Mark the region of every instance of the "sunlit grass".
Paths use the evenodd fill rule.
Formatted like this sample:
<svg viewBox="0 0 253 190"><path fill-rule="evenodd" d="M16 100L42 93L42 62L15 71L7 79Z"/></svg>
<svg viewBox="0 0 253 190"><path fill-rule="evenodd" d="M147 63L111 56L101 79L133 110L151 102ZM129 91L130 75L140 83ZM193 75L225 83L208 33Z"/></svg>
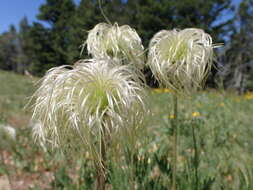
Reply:
<svg viewBox="0 0 253 190"><path fill-rule="evenodd" d="M179 130L182 137L179 143L178 170L178 189L194 189L193 161L194 151L191 133L191 128L195 128L199 153L199 180L202 188L218 190L222 189L249 190L253 188L252 180L253 162L252 140L253 133L252 124L253 100L248 97L250 93L240 96L220 91L204 91L196 94L190 99L181 97L180 101ZM27 102L27 97L31 96L35 88L30 78L0 71L0 78L2 82L0 94L1 106L0 118L1 123L8 123L14 126L17 130L15 146L2 151L13 185L17 185L20 180L24 181L23 189L28 189L29 185L33 189L43 189L47 188L56 189L90 189L94 188L95 174L90 156L86 154L76 162L63 157L60 152L53 153L49 151L45 154L41 148L34 144L28 122L31 113L23 108ZM115 167L114 163L110 162L110 173L108 181L112 189L132 189L129 185L129 178L133 175L134 185L140 189L166 189L170 183L171 143L167 139L171 137L170 119L173 119L171 107L165 105L172 105L171 89L153 89L148 92L149 100L150 116L146 118L148 133L138 140L138 150L130 164L129 160L119 168ZM6 170L0 164L0 176L6 174Z"/></svg>
<svg viewBox="0 0 253 190"><path fill-rule="evenodd" d="M3 71L0 71L0 122L7 122L13 125L25 125L29 119L28 116L28 111L24 110L24 107L27 103L29 96L34 92L35 88L34 84L38 80L36 77L32 78Z"/></svg>

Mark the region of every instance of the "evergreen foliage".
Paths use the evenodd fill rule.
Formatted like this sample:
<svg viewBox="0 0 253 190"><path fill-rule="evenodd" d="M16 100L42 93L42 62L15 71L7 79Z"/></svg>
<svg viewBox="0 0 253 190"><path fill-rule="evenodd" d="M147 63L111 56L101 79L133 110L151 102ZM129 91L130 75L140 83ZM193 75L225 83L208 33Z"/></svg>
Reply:
<svg viewBox="0 0 253 190"><path fill-rule="evenodd" d="M242 0L237 10L232 4L232 0L182 0L178 1L158 0L103 0L101 6L104 11L101 11L98 0L82 0L76 5L73 0L46 0L41 6L37 17L40 21L29 25L26 17L21 20L18 32L12 27L6 32L0 35L0 69L11 70L22 73L27 70L34 75L40 75L44 74L46 70L52 67L62 65L73 63L79 59L88 57L86 50L80 56L81 46L87 37L87 31L91 30L98 22L116 22L120 25L127 24L136 29L143 41L143 43L146 49L150 40L155 33L163 29L170 30L174 28L182 29L192 27L197 28L201 28L206 32L211 34L215 42L224 43L226 52L219 52L218 60L226 71L222 78L226 87L232 86L241 91L245 91L250 85L251 78L250 77L252 61L252 47L252 34L252 8L253 4L251 0ZM147 68L145 72L147 80L150 85L155 82ZM242 77L244 82L236 81L233 79L238 78L238 73L247 77ZM214 82L213 78L217 70L213 69L213 74L209 80L209 84ZM242 62L249 66L241 68ZM236 15L233 17L223 15ZM239 84L240 87L234 87Z"/></svg>
<svg viewBox="0 0 253 190"><path fill-rule="evenodd" d="M223 65L223 72L221 76L225 87L236 90L240 93L245 93L246 89L251 90L253 89L252 77L253 73L253 33L252 35L253 27L253 0L243 0L240 5L237 13L234 18L235 22L232 28L233 33L232 33L230 42L227 47L226 51L224 53L221 58L222 58L221 62Z"/></svg>
<svg viewBox="0 0 253 190"><path fill-rule="evenodd" d="M17 61L18 47L17 33L16 28L12 25L11 24L9 31L4 33L0 36L0 60L1 60L0 64L0 68L6 70L10 70L17 71L17 67L16 65Z"/></svg>

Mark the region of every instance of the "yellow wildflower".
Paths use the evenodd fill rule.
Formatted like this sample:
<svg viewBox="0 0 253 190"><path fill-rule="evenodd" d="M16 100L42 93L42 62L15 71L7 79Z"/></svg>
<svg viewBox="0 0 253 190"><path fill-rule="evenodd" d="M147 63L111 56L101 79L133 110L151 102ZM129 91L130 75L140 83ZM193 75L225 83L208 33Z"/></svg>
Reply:
<svg viewBox="0 0 253 190"><path fill-rule="evenodd" d="M198 112L193 112L192 115L192 117L199 117L200 115L200 113Z"/></svg>
<svg viewBox="0 0 253 190"><path fill-rule="evenodd" d="M154 88L153 91L157 93L163 93L163 90L160 88Z"/></svg>
<svg viewBox="0 0 253 190"><path fill-rule="evenodd" d="M164 88L163 91L166 93L171 93L172 91L172 90L168 88Z"/></svg>
<svg viewBox="0 0 253 190"><path fill-rule="evenodd" d="M167 88L154 88L151 90L157 93L170 93L174 90Z"/></svg>
<svg viewBox="0 0 253 190"><path fill-rule="evenodd" d="M173 114L171 114L167 117L170 119L174 119L175 117L175 115Z"/></svg>
<svg viewBox="0 0 253 190"><path fill-rule="evenodd" d="M224 107L226 105L224 103L220 103L219 105L220 107Z"/></svg>
<svg viewBox="0 0 253 190"><path fill-rule="evenodd" d="M249 92L245 94L245 98L248 99L253 99L253 92Z"/></svg>

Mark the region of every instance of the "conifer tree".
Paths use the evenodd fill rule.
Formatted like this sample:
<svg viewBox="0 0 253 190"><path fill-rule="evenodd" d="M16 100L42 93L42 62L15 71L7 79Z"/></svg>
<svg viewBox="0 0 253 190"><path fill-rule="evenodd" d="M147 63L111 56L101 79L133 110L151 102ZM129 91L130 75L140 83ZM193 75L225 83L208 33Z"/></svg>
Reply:
<svg viewBox="0 0 253 190"><path fill-rule="evenodd" d="M14 25L11 25L9 31L4 33L0 36L0 69L7 70L17 71L17 64L18 46L18 38L16 29Z"/></svg>
<svg viewBox="0 0 253 190"><path fill-rule="evenodd" d="M46 22L50 25L50 29L49 29L51 40L50 45L51 45L55 55L54 62L55 60L55 66L64 65L64 64L68 64L68 53L67 51L69 43L69 38L68 34L70 30L71 24L71 19L76 9L74 2L71 0L47 0L40 8L40 12L38 16L38 20L39 19Z"/></svg>
<svg viewBox="0 0 253 190"><path fill-rule="evenodd" d="M19 41L18 48L17 67L18 72L20 73L24 73L24 71L28 69L30 62L31 64L32 48L31 39L29 35L30 28L27 17L25 17L20 21L19 28L19 32L18 37Z"/></svg>
<svg viewBox="0 0 253 190"><path fill-rule="evenodd" d="M252 75L253 73L253 37L252 33L253 29L253 9L252 11L253 4L253 0L244 0L240 3L237 14L235 16L234 20L236 21L232 27L232 31L231 39L227 46L227 47L224 53L221 57L220 61L223 65L221 69L222 71L221 76L223 80L225 88L228 88L236 90L240 93L244 93L247 89L253 89Z"/></svg>
<svg viewBox="0 0 253 190"><path fill-rule="evenodd" d="M29 71L33 72L31 73L33 74L41 76L49 69L55 66L55 53L56 53L51 44L52 39L51 38L51 34L49 29L45 29L43 25L38 23L34 23L29 32L29 34L31 41L32 45L30 51L32 51L31 60L29 67Z"/></svg>

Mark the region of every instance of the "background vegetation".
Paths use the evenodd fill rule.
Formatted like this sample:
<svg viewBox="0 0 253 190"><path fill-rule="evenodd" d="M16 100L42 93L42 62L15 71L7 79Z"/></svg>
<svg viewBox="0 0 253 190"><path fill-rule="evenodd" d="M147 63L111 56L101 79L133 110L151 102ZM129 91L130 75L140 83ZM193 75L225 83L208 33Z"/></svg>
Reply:
<svg viewBox="0 0 253 190"><path fill-rule="evenodd" d="M253 0L241 0L238 7L233 7L232 0L182 0L178 1L160 0L104 0L102 6L105 13L111 22L117 22L121 25L128 24L137 30L146 48L152 36L161 29L196 27L202 28L212 35L215 43L223 43L224 47L217 50L216 55L215 66L208 80L208 86L233 90L233 92L222 90L207 90L196 94L190 99L181 98L179 108L179 139L178 174L177 179L178 189L187 190L249 190L253 189L252 115L253 107L253 77L252 69L253 49ZM72 0L46 0L41 7L37 16L40 21L29 24L27 17L21 20L19 28L12 27L6 32L0 35L0 125L9 124L15 128L17 135L15 141L6 141L4 145L0 144L0 187L4 176L8 177L12 190L37 190L42 189L69 190L94 189L95 172L92 165L90 155L86 154L76 160L63 156L61 152L44 151L42 147L35 143L31 133L31 126L36 125L29 122L31 115L30 109L23 109L36 88L35 84L44 73L51 67L67 64L72 64L79 59L88 57L87 52L80 55L80 46L86 38L87 32L99 22L105 22L96 0L81 0L79 4L75 4ZM171 162L172 146L171 142L172 134L171 121L173 117L171 105L173 100L169 89L160 89L148 90L150 115L146 118L146 124L142 131L131 161L127 160L119 167L115 166L113 160L109 163L109 177L107 181L107 189L124 190L133 189L144 190L163 190L171 185ZM149 85L153 87L157 85L146 67L145 74Z"/></svg>
<svg viewBox="0 0 253 190"><path fill-rule="evenodd" d="M190 99L180 98L179 133L178 179L177 177L178 189L185 190L189 189L212 190L251 190L253 186L253 176L252 137L253 133L251 112L253 111L253 94L251 93L241 96L225 92L205 91L197 94ZM64 156L59 152L43 151L42 147L35 143L31 135L30 112L23 109L27 101L27 97L31 95L35 88L34 83L39 79L1 71L0 80L5 82L1 89L0 100L0 123L7 123L15 127L17 135L15 141L7 142L8 146L2 147L0 143L1 153L0 177L8 174L12 189L23 190L31 189L36 190L42 189L69 190L94 189L95 171L88 153L79 158L73 160L73 155ZM170 186L172 143L172 130L170 121L173 117L171 107L163 105L172 105L172 97L169 89L156 89L148 91L150 115L146 119L146 124L141 133L134 154L132 162L127 161L119 167L114 165L113 159L108 155L110 161L108 185L107 189L125 190L134 188L140 190L163 190ZM192 135L193 131L195 135L195 141ZM196 166L198 170L198 175L196 175ZM197 158L194 151L197 150ZM196 186L196 178L198 183Z"/></svg>

